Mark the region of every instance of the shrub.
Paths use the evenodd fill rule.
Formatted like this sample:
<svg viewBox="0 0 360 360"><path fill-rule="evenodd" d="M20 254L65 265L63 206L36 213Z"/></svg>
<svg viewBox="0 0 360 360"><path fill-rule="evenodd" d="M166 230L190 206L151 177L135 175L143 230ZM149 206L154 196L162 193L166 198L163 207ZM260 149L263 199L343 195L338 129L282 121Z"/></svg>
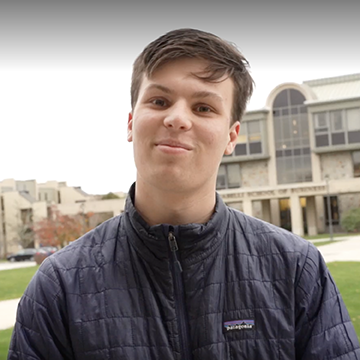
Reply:
<svg viewBox="0 0 360 360"><path fill-rule="evenodd" d="M360 231L360 208L356 208L348 211L344 214L341 220L341 225L346 231L351 232L355 232Z"/></svg>

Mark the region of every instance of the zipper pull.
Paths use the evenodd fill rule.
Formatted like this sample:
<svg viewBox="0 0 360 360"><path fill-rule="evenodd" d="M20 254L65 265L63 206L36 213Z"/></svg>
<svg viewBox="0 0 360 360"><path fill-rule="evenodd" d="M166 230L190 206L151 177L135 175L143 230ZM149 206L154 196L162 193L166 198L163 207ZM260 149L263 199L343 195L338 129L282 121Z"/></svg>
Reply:
<svg viewBox="0 0 360 360"><path fill-rule="evenodd" d="M177 255L178 247L176 239L173 233L174 232L169 232L168 239L170 247L171 252L173 252L175 260L175 264L178 268L181 273L183 270L181 265L178 259Z"/></svg>
<svg viewBox="0 0 360 360"><path fill-rule="evenodd" d="M178 250L178 247L175 236L174 236L173 232L169 232L168 238L170 246L171 251L174 252Z"/></svg>

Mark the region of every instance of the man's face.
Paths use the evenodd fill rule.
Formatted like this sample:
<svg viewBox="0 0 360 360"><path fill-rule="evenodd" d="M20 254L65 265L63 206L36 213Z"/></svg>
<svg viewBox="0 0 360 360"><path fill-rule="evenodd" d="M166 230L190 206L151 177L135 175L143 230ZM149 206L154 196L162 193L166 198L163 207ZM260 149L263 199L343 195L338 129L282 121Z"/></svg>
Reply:
<svg viewBox="0 0 360 360"><path fill-rule="evenodd" d="M137 102L133 112L129 114L128 131L128 141L134 141L134 157L137 170L137 180L165 190L179 192L195 190L207 185L215 188L218 167L224 154L230 154L234 148L239 130L239 121L230 127L230 123L234 88L233 81L229 78L221 82L211 83L201 80L192 75L201 73L207 66L206 60L184 58L172 61L162 66L149 78L145 76L141 85Z"/></svg>

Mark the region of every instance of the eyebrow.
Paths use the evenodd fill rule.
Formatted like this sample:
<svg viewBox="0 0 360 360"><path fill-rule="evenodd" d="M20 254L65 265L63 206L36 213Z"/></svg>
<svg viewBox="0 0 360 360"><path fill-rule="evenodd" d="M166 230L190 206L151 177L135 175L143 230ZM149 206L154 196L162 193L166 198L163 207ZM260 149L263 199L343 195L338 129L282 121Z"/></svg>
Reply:
<svg viewBox="0 0 360 360"><path fill-rule="evenodd" d="M193 94L193 97L198 98L204 98L208 97L213 98L216 100L223 102L224 100L221 96L213 92L205 91L198 91Z"/></svg>
<svg viewBox="0 0 360 360"><path fill-rule="evenodd" d="M213 92L205 91L198 91L194 93L193 92L192 97L197 98L204 98L208 97L213 98L216 100L223 102L224 100L221 96ZM168 94L173 94L173 91L169 88L165 86L158 84L152 83L154 84L150 84L146 89L146 91L153 90L151 89L156 89Z"/></svg>
<svg viewBox="0 0 360 360"><path fill-rule="evenodd" d="M172 90L162 85L158 84L150 84L146 89L146 91L153 90L151 89L156 89L166 93L168 94L172 94L173 92Z"/></svg>

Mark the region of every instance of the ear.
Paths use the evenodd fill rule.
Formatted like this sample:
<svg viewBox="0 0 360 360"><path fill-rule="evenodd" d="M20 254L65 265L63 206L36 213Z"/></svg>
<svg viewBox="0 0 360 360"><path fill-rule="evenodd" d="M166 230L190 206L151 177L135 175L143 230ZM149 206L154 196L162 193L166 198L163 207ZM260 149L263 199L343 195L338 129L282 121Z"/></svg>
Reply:
<svg viewBox="0 0 360 360"><path fill-rule="evenodd" d="M132 142L133 139L132 134L133 117L131 112L130 111L128 119L127 132L127 140L128 142Z"/></svg>
<svg viewBox="0 0 360 360"><path fill-rule="evenodd" d="M229 139L225 149L224 155L230 155L233 151L235 147L237 142L238 136L240 129L240 123L241 122L237 121L230 127L229 132L228 139Z"/></svg>

